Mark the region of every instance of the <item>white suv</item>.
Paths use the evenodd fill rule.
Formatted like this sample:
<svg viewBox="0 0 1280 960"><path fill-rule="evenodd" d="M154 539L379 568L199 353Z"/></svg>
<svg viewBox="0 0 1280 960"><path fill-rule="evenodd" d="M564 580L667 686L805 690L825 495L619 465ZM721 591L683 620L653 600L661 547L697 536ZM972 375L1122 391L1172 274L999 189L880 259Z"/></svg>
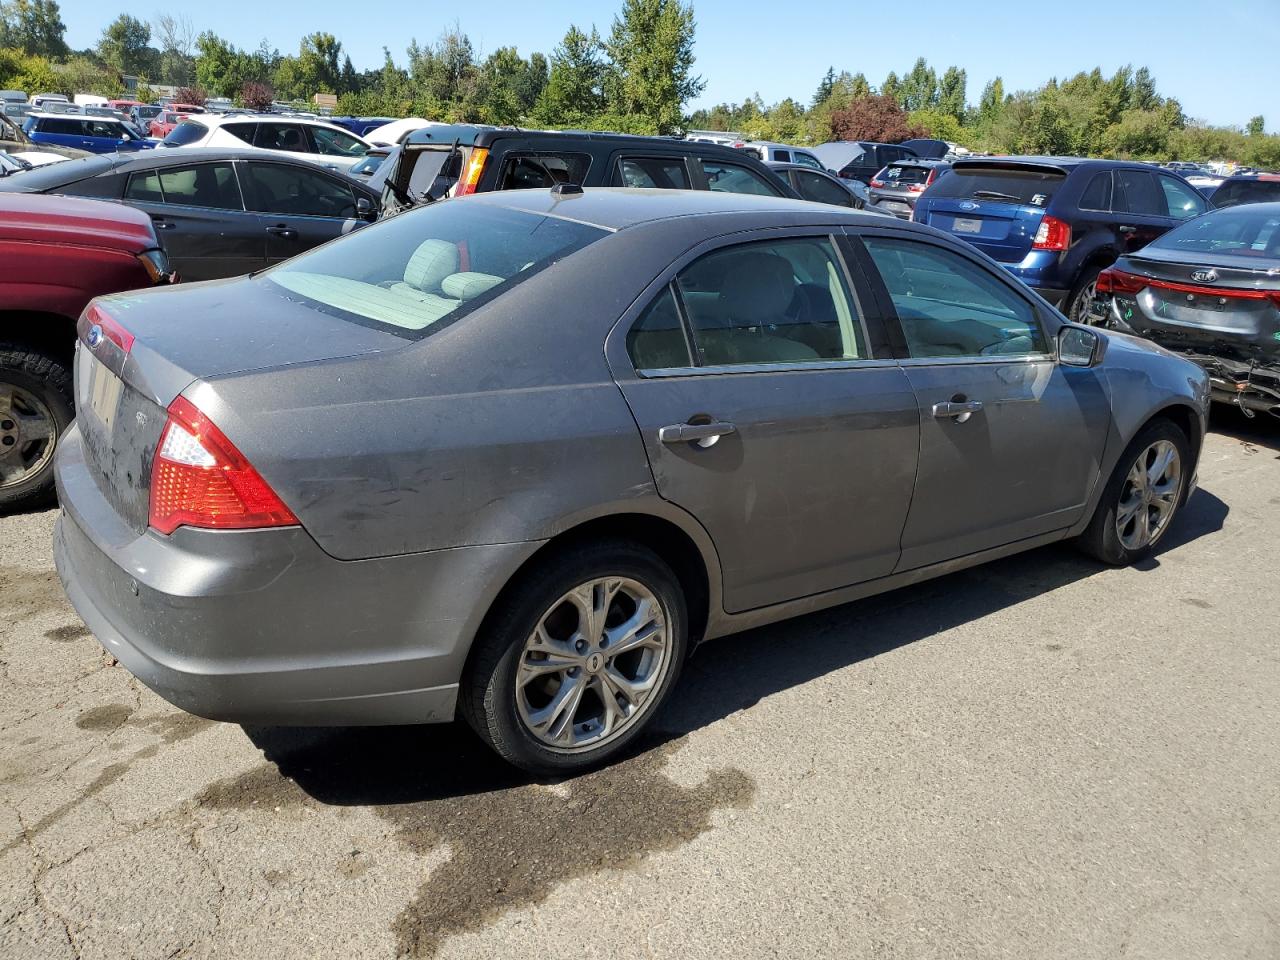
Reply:
<svg viewBox="0 0 1280 960"><path fill-rule="evenodd" d="M288 153L332 169L345 172L365 155L371 146L369 142L339 127L321 121L297 117L260 114L235 114L223 116L203 114L189 117L172 130L163 140L162 147L215 147L242 148L250 146L279 153Z"/></svg>

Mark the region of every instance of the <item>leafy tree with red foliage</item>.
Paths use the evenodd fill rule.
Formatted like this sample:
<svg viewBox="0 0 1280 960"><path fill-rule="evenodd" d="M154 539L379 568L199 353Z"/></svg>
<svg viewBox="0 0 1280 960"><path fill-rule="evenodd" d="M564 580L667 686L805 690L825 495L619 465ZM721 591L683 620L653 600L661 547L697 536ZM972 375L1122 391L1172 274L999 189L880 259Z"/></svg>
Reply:
<svg viewBox="0 0 1280 960"><path fill-rule="evenodd" d="M189 105L202 107L206 105L208 98L206 91L201 86L187 86L178 88L175 94L175 102Z"/></svg>
<svg viewBox="0 0 1280 960"><path fill-rule="evenodd" d="M269 110L274 100L275 94L271 87L263 83L255 81L248 81L241 87L240 98L244 106L256 111L263 112Z"/></svg>
<svg viewBox="0 0 1280 960"><path fill-rule="evenodd" d="M853 100L846 108L834 112L831 117L831 126L834 139L846 141L864 140L877 142L896 143L913 138L927 136L927 131L910 123L906 113L892 96L876 95Z"/></svg>

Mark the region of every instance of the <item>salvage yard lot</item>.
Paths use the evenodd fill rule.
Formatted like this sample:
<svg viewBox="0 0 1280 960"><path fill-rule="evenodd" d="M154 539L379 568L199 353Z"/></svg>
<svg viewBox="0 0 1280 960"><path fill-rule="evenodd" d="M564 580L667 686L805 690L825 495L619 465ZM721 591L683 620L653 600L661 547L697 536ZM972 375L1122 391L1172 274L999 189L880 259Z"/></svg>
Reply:
<svg viewBox="0 0 1280 960"><path fill-rule="evenodd" d="M51 564L52 511L0 518L0 958L421 956L664 957L1273 957L1280 953L1280 624L1275 545L1280 541L1280 426L1216 410L1195 496L1153 559L1134 569L1104 569L1064 547L1048 548L814 616L711 643L694 657L670 708L641 752L600 772L561 783L529 783L459 727L359 730L244 729L182 715L109 661L66 603Z"/></svg>

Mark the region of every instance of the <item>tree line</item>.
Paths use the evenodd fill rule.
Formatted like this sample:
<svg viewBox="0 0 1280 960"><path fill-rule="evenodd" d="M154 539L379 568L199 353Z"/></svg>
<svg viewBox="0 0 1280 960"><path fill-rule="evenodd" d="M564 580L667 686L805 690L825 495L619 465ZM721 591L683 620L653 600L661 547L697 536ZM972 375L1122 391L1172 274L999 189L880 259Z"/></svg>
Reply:
<svg viewBox="0 0 1280 960"><path fill-rule="evenodd" d="M1214 126L1186 117L1178 101L1160 94L1149 69L1125 67L1106 77L1098 68L1027 91L1007 91L997 76L970 103L966 70L954 65L938 72L921 57L904 73L892 72L876 87L860 72L828 70L807 102L792 97L767 106L758 95L686 114L686 105L702 92L706 82L693 72L695 23L692 5L681 0L624 0L606 33L573 24L553 51L524 56L508 45L483 56L456 25L425 44L412 39L400 61L385 47L382 66L358 71L334 34L316 31L301 38L296 53L283 53L264 40L255 50L243 49L211 31L196 32L187 17L162 14L149 23L123 13L107 26L94 48L76 51L68 48L57 0L0 0L0 86L29 91L119 95L124 74L140 77L139 99L150 100L149 83L183 87L185 98L223 97L260 110L275 100L302 101L319 92L337 95L339 113L547 127L589 128L664 135L691 128L735 131L752 138L808 145L838 138L895 141L917 136L935 137L992 153L1069 154L1150 159L1232 160L1266 168L1280 167L1280 136L1266 136L1262 117L1253 118L1245 129Z"/></svg>

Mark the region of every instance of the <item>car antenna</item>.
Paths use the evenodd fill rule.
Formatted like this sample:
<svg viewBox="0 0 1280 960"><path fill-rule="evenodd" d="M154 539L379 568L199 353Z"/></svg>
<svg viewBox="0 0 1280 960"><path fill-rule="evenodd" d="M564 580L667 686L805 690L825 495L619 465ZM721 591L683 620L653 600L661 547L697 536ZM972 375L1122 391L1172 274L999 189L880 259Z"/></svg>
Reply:
<svg viewBox="0 0 1280 960"><path fill-rule="evenodd" d="M584 193L582 186L576 183L564 182L553 185L550 189L550 193L554 196L564 196L579 195Z"/></svg>

